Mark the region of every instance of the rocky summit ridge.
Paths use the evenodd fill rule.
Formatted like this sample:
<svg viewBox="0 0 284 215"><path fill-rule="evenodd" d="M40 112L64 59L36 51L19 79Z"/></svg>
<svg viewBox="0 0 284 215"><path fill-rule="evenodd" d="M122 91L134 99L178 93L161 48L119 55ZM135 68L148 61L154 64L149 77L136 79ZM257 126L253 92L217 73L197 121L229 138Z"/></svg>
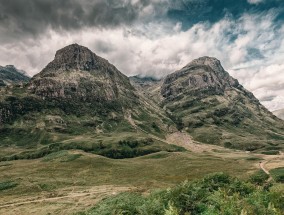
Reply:
<svg viewBox="0 0 284 215"><path fill-rule="evenodd" d="M162 141L170 134L178 130L189 133L195 141L251 151L268 149L272 147L282 148L284 139L284 123L267 110L260 102L223 68L219 60L211 57L202 57L192 61L184 67L161 80L155 80L137 76L129 78L119 71L116 67L87 48L75 43L57 51L54 58L41 72L36 75L22 89L8 88L3 91L0 98L0 137L7 145L19 142L23 145L30 143L36 145L63 141L83 135L88 137L87 139L100 145L96 138L100 135L105 135L113 141L117 138L125 139L126 137L137 138L146 137L151 138L155 137L157 141Z"/></svg>
<svg viewBox="0 0 284 215"><path fill-rule="evenodd" d="M278 144L284 141L284 132L283 121L278 119L262 105L254 95L248 91L224 70L219 60L209 57L201 57L191 62L181 69L169 75L165 78L160 90L162 97L161 103L162 107L175 117L181 128L187 130L197 141L209 143L218 144L222 144L228 147L241 148L247 150L253 150L261 148L266 144Z"/></svg>
<svg viewBox="0 0 284 215"><path fill-rule="evenodd" d="M34 76L24 88L18 89L16 87L7 89L1 97L0 104L0 138L5 139L7 145L15 143L19 136L27 136L27 142L35 144L42 144L43 141L48 142L52 142L56 139L68 139L75 135L96 135L110 133L114 133L120 131L123 133L128 132L127 136L136 137L137 134L129 135L133 132L139 132L143 136L148 136L149 133L158 133L163 136L168 130L175 130L175 125L167 116L165 112L156 104L140 94L131 84L129 78L122 73L113 65L106 60L98 56L86 47L76 44L72 44L56 52L55 57L41 72ZM31 134L39 134L38 138Z"/></svg>
<svg viewBox="0 0 284 215"><path fill-rule="evenodd" d="M56 52L54 60L47 65L40 73L33 77L29 85L30 92L44 98L55 98L76 99L88 101L97 100L117 101L121 98L131 98L135 99L134 90L127 77L117 70L117 68L104 59L98 56L87 48L76 44L72 44Z"/></svg>

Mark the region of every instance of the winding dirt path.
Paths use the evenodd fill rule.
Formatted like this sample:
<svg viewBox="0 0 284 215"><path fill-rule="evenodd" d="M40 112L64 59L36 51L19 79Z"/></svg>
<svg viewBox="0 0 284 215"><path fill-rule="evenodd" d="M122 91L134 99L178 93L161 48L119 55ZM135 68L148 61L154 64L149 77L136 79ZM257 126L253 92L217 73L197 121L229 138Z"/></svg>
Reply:
<svg viewBox="0 0 284 215"><path fill-rule="evenodd" d="M259 167L260 165L260 167L269 177L267 180L267 182L270 182L272 179L273 181L273 179L269 171L265 168L265 164L269 162L267 161L263 162L260 162Z"/></svg>
<svg viewBox="0 0 284 215"><path fill-rule="evenodd" d="M93 196L99 199L100 199L107 196L114 195L115 195L121 192L129 191L132 189L129 187L123 187L103 186L98 186L100 187L95 187L89 190L87 190L75 192L68 193L67 195L54 197L41 198L37 199L24 200L20 200L16 202L12 202L0 205L0 208L14 207L29 204L35 203L52 202L58 202L58 200L71 199L86 197L88 196L93 197Z"/></svg>
<svg viewBox="0 0 284 215"><path fill-rule="evenodd" d="M265 168L265 163L266 165L267 161L265 162L260 162L260 168L268 175L270 175L269 171Z"/></svg>

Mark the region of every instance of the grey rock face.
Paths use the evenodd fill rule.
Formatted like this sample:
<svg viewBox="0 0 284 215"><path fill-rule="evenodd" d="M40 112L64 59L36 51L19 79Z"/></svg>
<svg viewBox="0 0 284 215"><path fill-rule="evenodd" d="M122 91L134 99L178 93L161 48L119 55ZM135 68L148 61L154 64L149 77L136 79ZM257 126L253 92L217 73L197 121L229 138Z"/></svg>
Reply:
<svg viewBox="0 0 284 215"><path fill-rule="evenodd" d="M165 97L176 96L180 93L185 90L195 90L207 88L212 87L210 88L218 90L221 92L228 88L234 87L241 88L237 80L233 78L225 71L221 65L220 61L215 58L207 57L201 57L193 61L180 70L174 73L167 76L162 87L161 93Z"/></svg>
<svg viewBox="0 0 284 215"><path fill-rule="evenodd" d="M180 70L167 76L164 81L161 88L161 95L164 97L161 103L162 107L172 115L181 128L191 133L195 140L202 142L213 144L223 144L224 146L248 150L253 150L263 148L268 141L273 144L277 144L282 141L283 129L283 122L278 119L274 116L256 99L252 93L248 91L226 72L217 58L201 57L193 61ZM271 135L274 131L275 135Z"/></svg>
<svg viewBox="0 0 284 215"><path fill-rule="evenodd" d="M39 96L44 99L49 98L55 98L78 99L86 101L113 101L128 97L135 97L133 91L134 89L131 85L127 77L120 72L106 60L98 56L87 48L77 44L73 44L62 49L56 52L55 59L44 68L39 74L32 78L29 87L30 92Z"/></svg>

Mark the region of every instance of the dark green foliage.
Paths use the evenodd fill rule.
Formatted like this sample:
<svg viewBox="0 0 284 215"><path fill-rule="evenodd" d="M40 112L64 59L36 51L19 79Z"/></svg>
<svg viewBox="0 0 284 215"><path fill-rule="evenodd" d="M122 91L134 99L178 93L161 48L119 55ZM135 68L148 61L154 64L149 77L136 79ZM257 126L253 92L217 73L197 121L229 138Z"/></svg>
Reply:
<svg viewBox="0 0 284 215"><path fill-rule="evenodd" d="M56 186L51 184L38 184L39 188L44 191L50 191L56 188Z"/></svg>
<svg viewBox="0 0 284 215"><path fill-rule="evenodd" d="M163 151L173 152L178 151L182 151L186 150L184 148L173 145L158 144L154 142L154 140L150 138L146 138L148 139L140 140L128 140L120 141L116 144L109 145L103 148L98 148L93 151L96 155L97 154L110 158L117 159L131 158L141 156L158 152Z"/></svg>
<svg viewBox="0 0 284 215"><path fill-rule="evenodd" d="M284 183L284 167L279 167L281 168L278 168L270 170L270 173L275 181L280 183Z"/></svg>
<svg viewBox="0 0 284 215"><path fill-rule="evenodd" d="M180 131L184 128L184 124L181 117L176 116L172 114L168 111L166 112L168 117L174 122L178 130Z"/></svg>
<svg viewBox="0 0 284 215"><path fill-rule="evenodd" d="M6 181L4 182L0 182L0 191L7 190L7 189L11 189L17 186L18 184L12 181Z"/></svg>
<svg viewBox="0 0 284 215"><path fill-rule="evenodd" d="M224 147L228 148L232 148L232 146L233 146L231 142L225 142L224 145Z"/></svg>
<svg viewBox="0 0 284 215"><path fill-rule="evenodd" d="M258 161L259 159L259 161L264 159L256 157L250 157L245 160L252 161Z"/></svg>
<svg viewBox="0 0 284 215"><path fill-rule="evenodd" d="M279 153L279 151L277 150L271 150L269 151L265 151L261 152L262 154L269 155L278 155Z"/></svg>
<svg viewBox="0 0 284 215"><path fill-rule="evenodd" d="M250 177L250 182L257 185L262 185L267 181L269 177L263 170L259 170Z"/></svg>
<svg viewBox="0 0 284 215"><path fill-rule="evenodd" d="M2 128L4 129L0 129L0 137L1 141L0 144L5 145L3 144L11 145L9 144L14 144L18 146L22 146L26 147L35 146L38 144L42 144L46 145L52 143L52 141L49 134L45 131L35 130L35 132L32 132L29 130L24 129L20 128Z"/></svg>
<svg viewBox="0 0 284 215"><path fill-rule="evenodd" d="M218 173L216 174L210 175L201 180L190 182L185 182L173 188L153 193L146 197L133 193L126 193L104 200L88 212L79 214L100 215L122 214L129 215L148 215L152 214L159 215L201 215L217 215L221 214L225 215L238 214L245 214L252 215L259 214L280 215L283 211L283 207L281 193L262 190L251 184L231 177L222 173Z"/></svg>
<svg viewBox="0 0 284 215"><path fill-rule="evenodd" d="M5 157L0 158L0 161L6 161L26 159L36 159L41 158L48 155L47 160L49 160L49 155L52 158L57 155L60 156L63 154L62 150L71 150L75 149L100 155L110 158L115 159L119 159L132 158L136 157L150 154L162 151L172 152L185 151L185 149L181 147L175 145L171 145L157 142L150 138L135 140L124 140L111 144L100 141L87 144L83 142L75 142L66 144L62 143L54 143L36 150L31 151L27 151L17 154L11 156ZM67 161L71 161L78 158L77 156L72 157L68 157Z"/></svg>

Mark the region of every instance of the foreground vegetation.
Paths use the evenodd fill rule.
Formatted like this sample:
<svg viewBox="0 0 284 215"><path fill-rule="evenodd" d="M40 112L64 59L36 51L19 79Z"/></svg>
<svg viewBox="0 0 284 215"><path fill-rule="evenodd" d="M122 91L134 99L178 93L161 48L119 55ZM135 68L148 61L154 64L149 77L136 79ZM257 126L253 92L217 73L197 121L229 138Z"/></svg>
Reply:
<svg viewBox="0 0 284 215"><path fill-rule="evenodd" d="M134 215L144 215L148 214L163 215L193 215L197 214L210 215L216 215L249 214L253 215L257 214L278 215L283 214L284 210L283 200L283 196L280 191L269 191L269 187L264 187L234 178L222 173L217 173L208 176L200 180L196 180L192 182L187 181L173 188L152 193L146 197L136 193L125 193L104 200L92 209L86 212L78 213L81 215L109 215L113 214Z"/></svg>

